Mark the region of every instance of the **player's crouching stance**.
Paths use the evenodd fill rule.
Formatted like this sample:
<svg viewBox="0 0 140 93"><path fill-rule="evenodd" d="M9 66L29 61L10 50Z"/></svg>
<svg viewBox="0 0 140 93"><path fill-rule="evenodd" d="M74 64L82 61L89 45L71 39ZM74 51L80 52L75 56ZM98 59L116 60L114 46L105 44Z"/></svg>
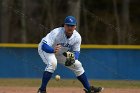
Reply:
<svg viewBox="0 0 140 93"><path fill-rule="evenodd" d="M88 83L87 77L80 61L78 61L78 58L80 53L81 37L79 33L75 30L76 28L76 23L77 25L76 19L72 16L67 16L64 21L64 27L60 27L53 30L49 33L42 39L38 47L38 51L40 56L45 64L47 65L43 74L41 87L39 88L37 93L46 93L46 89L47 85L53 74L57 66L57 63L61 63L62 64L73 71L75 74L77 78L83 85L85 89L84 88L85 93L98 93L102 91L103 89L102 87L98 87L90 86L89 81Z"/></svg>

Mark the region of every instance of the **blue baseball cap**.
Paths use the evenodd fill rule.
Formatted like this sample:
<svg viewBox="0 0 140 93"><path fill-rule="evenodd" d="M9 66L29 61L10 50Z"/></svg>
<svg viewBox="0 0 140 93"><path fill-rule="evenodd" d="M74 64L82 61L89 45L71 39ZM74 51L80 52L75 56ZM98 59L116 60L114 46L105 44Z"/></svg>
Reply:
<svg viewBox="0 0 140 93"><path fill-rule="evenodd" d="M77 23L76 19L74 18L76 17L71 16L67 16L64 21L64 24L71 25L76 25Z"/></svg>

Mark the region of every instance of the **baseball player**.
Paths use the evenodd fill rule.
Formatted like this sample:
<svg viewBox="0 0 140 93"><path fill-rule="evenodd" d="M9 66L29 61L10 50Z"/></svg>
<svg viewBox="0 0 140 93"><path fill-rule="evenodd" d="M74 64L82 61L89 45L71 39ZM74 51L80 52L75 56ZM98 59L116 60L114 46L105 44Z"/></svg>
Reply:
<svg viewBox="0 0 140 93"><path fill-rule="evenodd" d="M62 27L56 28L46 35L41 41L38 46L38 52L43 61L46 65L46 66L45 70L43 74L41 87L39 88L37 93L46 93L46 88L48 83L52 76L52 75L56 69L58 63L62 64L74 72L77 78L83 85L85 89L84 88L85 93L98 93L102 91L103 89L102 87L98 87L90 86L89 81L88 83L87 77L85 73L84 69L82 66L82 65L78 59L80 53L81 37L79 33L74 29L76 29L76 25L77 23L75 17L71 16L67 16L64 21L64 27Z"/></svg>

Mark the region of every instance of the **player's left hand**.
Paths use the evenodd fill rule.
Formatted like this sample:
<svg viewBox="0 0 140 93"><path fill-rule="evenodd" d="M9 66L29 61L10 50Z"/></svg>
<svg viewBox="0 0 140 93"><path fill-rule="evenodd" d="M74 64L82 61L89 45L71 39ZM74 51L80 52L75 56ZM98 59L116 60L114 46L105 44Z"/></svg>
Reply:
<svg viewBox="0 0 140 93"><path fill-rule="evenodd" d="M75 58L74 53L67 51L69 52L64 52L63 54L66 58L65 66L70 66L74 64L75 62Z"/></svg>

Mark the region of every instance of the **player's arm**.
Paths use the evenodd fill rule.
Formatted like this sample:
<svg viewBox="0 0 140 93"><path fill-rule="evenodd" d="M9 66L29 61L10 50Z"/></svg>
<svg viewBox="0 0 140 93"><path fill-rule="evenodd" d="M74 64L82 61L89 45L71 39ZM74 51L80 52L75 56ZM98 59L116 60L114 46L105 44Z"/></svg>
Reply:
<svg viewBox="0 0 140 93"><path fill-rule="evenodd" d="M69 52L68 50L68 52L64 52L63 54L66 58L65 66L70 66L74 64L76 59L77 60L78 60L80 52L81 38L77 38L77 40L73 46L72 50L73 48L73 52Z"/></svg>
<svg viewBox="0 0 140 93"><path fill-rule="evenodd" d="M76 41L74 45L73 44L73 48L75 59L76 60L78 60L80 53L81 40L81 37L77 39L77 43Z"/></svg>
<svg viewBox="0 0 140 93"><path fill-rule="evenodd" d="M47 53L54 53L54 49L46 43L43 42L42 47L41 47L43 51L45 51Z"/></svg>
<svg viewBox="0 0 140 93"><path fill-rule="evenodd" d="M42 50L46 52L47 53L57 53L61 47L60 45L56 45L53 49L52 45L53 45L57 34L55 30L51 31L42 41L42 47L41 45Z"/></svg>
<svg viewBox="0 0 140 93"><path fill-rule="evenodd" d="M74 51L75 60L78 60L80 53L80 51Z"/></svg>
<svg viewBox="0 0 140 93"><path fill-rule="evenodd" d="M55 46L55 48L53 48L46 43L43 42L42 46L42 50L46 52L47 53L57 53L61 47L60 45Z"/></svg>

